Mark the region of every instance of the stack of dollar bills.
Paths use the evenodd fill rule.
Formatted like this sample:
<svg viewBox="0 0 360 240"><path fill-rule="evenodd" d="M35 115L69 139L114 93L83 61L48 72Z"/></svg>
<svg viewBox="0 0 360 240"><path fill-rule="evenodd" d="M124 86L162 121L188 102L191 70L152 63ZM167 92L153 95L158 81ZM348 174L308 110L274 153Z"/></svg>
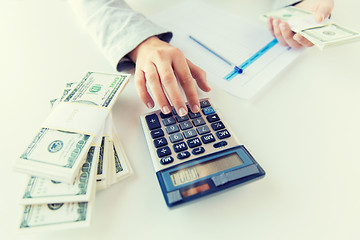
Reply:
<svg viewBox="0 0 360 240"><path fill-rule="evenodd" d="M14 169L29 175L20 202L24 209L22 213L19 227L23 230L53 229L89 226L91 218L91 214L94 204L96 191L105 189L131 175L132 170L115 129L112 120L111 109L117 97L124 88L129 79L129 75L125 74L118 75L89 72L79 83L68 83L60 97L51 101L52 109L51 115L59 116L58 112L70 116L71 120L89 122L89 126L98 134L92 134L81 131L63 129L66 124L59 123L60 129L42 127L31 143L26 148L24 152L14 165ZM81 111L90 112L96 117L90 119L82 119ZM96 119L97 113L102 117ZM75 128L80 125L74 123ZM69 104L71 112L69 113Z"/></svg>
<svg viewBox="0 0 360 240"><path fill-rule="evenodd" d="M260 18L265 21L270 17L272 17L275 19L279 19L287 22L292 30L293 31L300 34L310 41L321 50L330 47L355 41L360 39L360 35L359 32L350 29L346 27L340 25L334 22L330 19L325 19L320 23L315 20L313 13L293 6L282 8L266 13L260 15Z"/></svg>

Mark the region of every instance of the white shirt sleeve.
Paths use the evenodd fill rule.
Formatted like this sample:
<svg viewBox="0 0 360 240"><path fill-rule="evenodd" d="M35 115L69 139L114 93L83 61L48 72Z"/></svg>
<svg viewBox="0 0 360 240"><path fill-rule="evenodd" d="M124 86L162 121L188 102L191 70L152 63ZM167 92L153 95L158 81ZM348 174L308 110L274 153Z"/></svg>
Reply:
<svg viewBox="0 0 360 240"><path fill-rule="evenodd" d="M134 11L122 0L68 0L71 7L87 30L90 36L93 38L100 49L118 72L135 65L126 55L139 45L143 41L152 36L157 36L162 40L168 42L171 40L172 36L171 32L153 23L143 15Z"/></svg>

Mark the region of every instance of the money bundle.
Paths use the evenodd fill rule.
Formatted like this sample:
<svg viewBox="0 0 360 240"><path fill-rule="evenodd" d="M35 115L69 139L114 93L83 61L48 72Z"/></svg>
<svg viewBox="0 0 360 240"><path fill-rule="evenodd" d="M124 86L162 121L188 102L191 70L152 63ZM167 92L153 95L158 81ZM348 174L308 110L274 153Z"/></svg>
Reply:
<svg viewBox="0 0 360 240"><path fill-rule="evenodd" d="M288 23L292 31L300 34L310 41L321 50L330 47L355 41L360 39L360 35L359 32L350 29L346 27L340 25L334 22L330 19L325 19L320 23L315 20L313 13L293 6L282 8L266 13L260 15L260 18L265 21L270 17L272 17L275 19L279 19Z"/></svg>
<svg viewBox="0 0 360 240"><path fill-rule="evenodd" d="M111 108L128 81L130 75L114 75L89 72L80 83L69 83L64 90L62 96L51 101L53 110L34 139L15 163L14 169L29 175L24 192L20 201L24 209L21 218L20 229L50 229L69 228L86 226L90 224L92 209L94 205L96 191L107 188L130 175L132 170L113 124L111 112ZM48 125L58 127L44 127ZM69 123L63 123L64 119Z"/></svg>

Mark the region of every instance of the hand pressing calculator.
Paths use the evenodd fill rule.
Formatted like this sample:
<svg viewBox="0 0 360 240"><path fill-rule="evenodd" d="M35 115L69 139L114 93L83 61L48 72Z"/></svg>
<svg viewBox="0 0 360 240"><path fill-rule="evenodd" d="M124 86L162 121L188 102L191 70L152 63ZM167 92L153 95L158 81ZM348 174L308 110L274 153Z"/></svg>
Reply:
<svg viewBox="0 0 360 240"><path fill-rule="evenodd" d="M193 114L188 106L189 114L181 118L176 112L174 108L171 113L165 115L160 110L141 116L141 120L146 139L158 180L165 200L168 207L172 207L228 188L251 180L258 179L264 176L265 172L246 149L243 145L241 145L217 111L207 98L200 100L201 111Z"/></svg>

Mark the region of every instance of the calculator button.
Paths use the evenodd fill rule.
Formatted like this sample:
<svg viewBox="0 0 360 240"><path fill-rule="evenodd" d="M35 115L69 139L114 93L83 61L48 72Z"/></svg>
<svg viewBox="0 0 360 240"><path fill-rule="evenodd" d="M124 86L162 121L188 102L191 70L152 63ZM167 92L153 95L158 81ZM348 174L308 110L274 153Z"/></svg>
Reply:
<svg viewBox="0 0 360 240"><path fill-rule="evenodd" d="M195 127L196 127L206 124L205 120L201 117L199 118L197 118L193 120L193 123Z"/></svg>
<svg viewBox="0 0 360 240"><path fill-rule="evenodd" d="M179 133L177 133L170 135L169 136L170 141L173 143L183 140L183 138L182 134L178 132Z"/></svg>
<svg viewBox="0 0 360 240"><path fill-rule="evenodd" d="M187 142L190 148L193 148L201 145L202 144L199 138L194 138L187 141Z"/></svg>
<svg viewBox="0 0 360 240"><path fill-rule="evenodd" d="M176 123L175 118L173 117L168 117L170 118L166 118L162 120L163 124L166 126L172 125Z"/></svg>
<svg viewBox="0 0 360 240"><path fill-rule="evenodd" d="M226 141L222 141L217 143L216 142L213 146L214 148L218 148L223 147L227 145L227 142Z"/></svg>
<svg viewBox="0 0 360 240"><path fill-rule="evenodd" d="M151 135L153 139L164 136L164 133L162 129L159 129L151 131Z"/></svg>
<svg viewBox="0 0 360 240"><path fill-rule="evenodd" d="M160 160L160 162L163 166L164 165L171 163L175 160L174 159L172 156L168 156L163 158Z"/></svg>
<svg viewBox="0 0 360 240"><path fill-rule="evenodd" d="M199 102L201 103L200 104L201 108L204 108L212 105L210 103L208 100L203 100Z"/></svg>
<svg viewBox="0 0 360 240"><path fill-rule="evenodd" d="M197 133L198 131L199 135L202 135L210 132L210 130L208 126L206 125L202 126L201 126L197 128Z"/></svg>
<svg viewBox="0 0 360 240"><path fill-rule="evenodd" d="M174 151L178 153L179 152L185 150L189 149L188 148L185 142L179 142L181 143L177 143L173 145L173 147Z"/></svg>
<svg viewBox="0 0 360 240"><path fill-rule="evenodd" d="M186 139L196 136L197 136L197 134L195 130L193 129L189 129L191 130L187 130L183 132L184 135Z"/></svg>
<svg viewBox="0 0 360 240"><path fill-rule="evenodd" d="M160 116L162 119L167 118L173 116L172 112L168 113L169 114L165 114L161 112L160 111Z"/></svg>
<svg viewBox="0 0 360 240"><path fill-rule="evenodd" d="M214 131L215 131L225 128L224 124L220 121L218 122L212 123L211 126Z"/></svg>
<svg viewBox="0 0 360 240"><path fill-rule="evenodd" d="M168 144L166 138L162 137L157 139L156 139L153 141L156 148L158 148L164 146Z"/></svg>
<svg viewBox="0 0 360 240"><path fill-rule="evenodd" d="M168 126L165 128L167 133L170 134L177 132L179 132L179 128L176 124L174 125Z"/></svg>
<svg viewBox="0 0 360 240"><path fill-rule="evenodd" d="M179 123L182 122L189 120L189 117L186 115L182 117L178 115L177 114L176 119Z"/></svg>
<svg viewBox="0 0 360 240"><path fill-rule="evenodd" d="M213 134L209 133L211 134L209 134L202 136L201 137L202 142L205 144L207 144L215 141L215 136L214 138Z"/></svg>
<svg viewBox="0 0 360 240"><path fill-rule="evenodd" d="M159 158L161 158L165 156L171 155L171 151L169 147L167 146L162 148L157 149L157 154Z"/></svg>
<svg viewBox="0 0 360 240"><path fill-rule="evenodd" d="M213 122L219 121L220 119L218 115L216 114L212 114L214 115L210 115L206 117L208 121L208 122L212 123Z"/></svg>
<svg viewBox="0 0 360 240"><path fill-rule="evenodd" d="M158 118L156 114L153 114L149 115L145 117L149 130L153 130L157 128L160 128L161 126Z"/></svg>
<svg viewBox="0 0 360 240"><path fill-rule="evenodd" d="M185 130L193 127L192 123L189 121L185 121L187 122L183 122L179 123L179 125L181 129L181 130Z"/></svg>
<svg viewBox="0 0 360 240"><path fill-rule="evenodd" d="M196 118L201 117L201 113L200 112L194 113L190 111L189 110L188 114L191 119L195 119Z"/></svg>
<svg viewBox="0 0 360 240"><path fill-rule="evenodd" d="M187 158L190 157L191 154L187 151L184 151L179 153L178 152L177 157L178 159L182 160Z"/></svg>
<svg viewBox="0 0 360 240"><path fill-rule="evenodd" d="M215 113L215 109L214 111L213 107L209 106L210 107L203 108L202 111L204 115L208 115L213 114Z"/></svg>
<svg viewBox="0 0 360 240"><path fill-rule="evenodd" d="M194 148L192 151L192 154L197 155L205 152L205 149L202 147L196 147L198 148Z"/></svg>
<svg viewBox="0 0 360 240"><path fill-rule="evenodd" d="M222 139L227 138L231 136L229 132L225 129L217 132L216 133L217 137L220 139Z"/></svg>

